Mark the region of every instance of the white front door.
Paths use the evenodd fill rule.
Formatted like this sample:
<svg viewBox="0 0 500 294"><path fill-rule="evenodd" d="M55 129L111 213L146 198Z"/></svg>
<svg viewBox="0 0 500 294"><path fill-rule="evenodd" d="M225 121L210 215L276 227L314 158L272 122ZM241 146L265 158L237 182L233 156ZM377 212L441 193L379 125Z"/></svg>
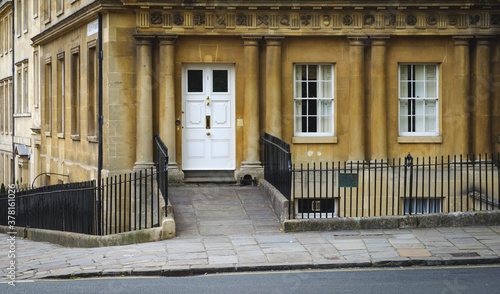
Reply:
<svg viewBox="0 0 500 294"><path fill-rule="evenodd" d="M182 162L183 170L235 170L235 117L234 65L186 65L183 69L182 86L183 100L182 107L183 119Z"/></svg>

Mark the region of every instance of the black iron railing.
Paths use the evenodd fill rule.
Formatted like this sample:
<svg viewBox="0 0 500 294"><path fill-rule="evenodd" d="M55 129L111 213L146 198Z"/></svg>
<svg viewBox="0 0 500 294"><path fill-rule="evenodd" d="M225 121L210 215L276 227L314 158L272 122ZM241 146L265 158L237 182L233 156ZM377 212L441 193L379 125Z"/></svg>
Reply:
<svg viewBox="0 0 500 294"><path fill-rule="evenodd" d="M500 181L499 156L454 157L414 158L409 154L406 158L389 161L356 162L307 164L293 167L292 191L292 200L294 208L291 218L367 217L372 216L385 216L489 210L499 210Z"/></svg>
<svg viewBox="0 0 500 294"><path fill-rule="evenodd" d="M161 210L162 204L160 200L160 195L159 186L155 182L160 173L153 168L150 168L127 174L116 175L102 180L101 212L100 231L102 235L106 235L157 227L161 224L162 217Z"/></svg>
<svg viewBox="0 0 500 294"><path fill-rule="evenodd" d="M292 167L290 148L290 145L271 135L266 133L261 138L264 144L264 176L265 180L275 187L290 201L291 191Z"/></svg>
<svg viewBox="0 0 500 294"><path fill-rule="evenodd" d="M155 135L154 140L155 138L155 152L154 156L155 158L156 168L158 172L158 176L157 181L161 194L162 193L165 203L168 204L168 164L169 162L168 149L163 142L159 136L160 135Z"/></svg>
<svg viewBox="0 0 500 294"><path fill-rule="evenodd" d="M111 176L102 180L99 194L95 181L46 186L24 191L16 191L10 194L0 195L0 225L9 225L9 213L14 218L16 227L23 227L47 229L96 235L105 235L151 228L160 226L163 216L161 209L165 204L167 194L160 191L161 185L156 180L165 178L165 171L153 168L130 173ZM8 209L9 203L15 203L15 214ZM14 200L9 202L9 197ZM162 199L160 195L165 195Z"/></svg>
<svg viewBox="0 0 500 294"><path fill-rule="evenodd" d="M95 181L88 181L86 182L63 184L41 187L29 190L13 190L11 194L12 204L15 208L15 213L8 210L8 195L0 195L0 225L8 225L9 214L16 227L42 228L46 229L81 233L88 234L96 234L97 217L96 200L96 192Z"/></svg>

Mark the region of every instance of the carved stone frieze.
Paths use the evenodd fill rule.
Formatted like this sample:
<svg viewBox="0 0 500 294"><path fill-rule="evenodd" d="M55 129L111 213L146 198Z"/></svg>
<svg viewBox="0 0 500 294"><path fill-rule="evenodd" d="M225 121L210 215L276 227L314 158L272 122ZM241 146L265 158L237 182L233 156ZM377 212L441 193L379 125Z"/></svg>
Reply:
<svg viewBox="0 0 500 294"><path fill-rule="evenodd" d="M281 16L280 20L280 24L284 26L290 26L290 17L288 15L285 15Z"/></svg>
<svg viewBox="0 0 500 294"><path fill-rule="evenodd" d="M248 16L244 14L240 13L241 14L237 14L236 18L236 22L238 26L248 26Z"/></svg>
<svg viewBox="0 0 500 294"><path fill-rule="evenodd" d="M150 15L150 23L153 25L162 25L163 23L163 13L161 12L152 12Z"/></svg>
<svg viewBox="0 0 500 294"><path fill-rule="evenodd" d="M374 24L375 22L375 16L372 15L372 14L368 14L364 16L364 25L366 25L370 26Z"/></svg>
<svg viewBox="0 0 500 294"><path fill-rule="evenodd" d="M182 26L184 23L184 16L180 14L174 14L173 21L174 24L180 26Z"/></svg>
<svg viewBox="0 0 500 294"><path fill-rule="evenodd" d="M206 24L206 19L205 14L202 13L198 13L194 15L194 25L197 26L202 26Z"/></svg>
<svg viewBox="0 0 500 294"><path fill-rule="evenodd" d="M346 26L351 26L353 24L353 20L352 16L348 15L344 15L346 16L343 16L343 24Z"/></svg>
<svg viewBox="0 0 500 294"><path fill-rule="evenodd" d="M417 17L415 15L409 14L411 15L407 15L406 20L407 25L411 26L415 26L417 23Z"/></svg>
<svg viewBox="0 0 500 294"><path fill-rule="evenodd" d="M329 15L323 15L323 26L328 27L330 25L331 21L331 16Z"/></svg>
<svg viewBox="0 0 500 294"><path fill-rule="evenodd" d="M142 31L161 28L166 29L194 29L199 32L204 29L212 30L216 29L235 30L239 32L243 30L260 30L265 29L279 31L284 33L303 29L330 32L344 30L348 33L354 30L368 29L383 33L392 31L411 30L449 30L453 32L468 29L487 29L500 30L500 11L488 10L489 11L439 10L435 9L421 10L390 9L345 11L341 10L320 10L316 11L282 10L231 10L227 9L205 10L200 9L168 10L157 10L144 8L136 11L137 28Z"/></svg>
<svg viewBox="0 0 500 294"><path fill-rule="evenodd" d="M221 15L217 14L216 17L217 24L221 26L226 26L226 17L223 15Z"/></svg>
<svg viewBox="0 0 500 294"><path fill-rule="evenodd" d="M257 26L269 26L269 15L257 15Z"/></svg>
<svg viewBox="0 0 500 294"><path fill-rule="evenodd" d="M480 15L476 14L475 15L471 15L467 16L469 17L469 25L477 25L480 20Z"/></svg>
<svg viewBox="0 0 500 294"><path fill-rule="evenodd" d="M311 21L311 15L301 15L301 22L302 26L306 26L306 27L310 25Z"/></svg>
<svg viewBox="0 0 500 294"><path fill-rule="evenodd" d="M431 26L433 26L437 24L438 22L438 17L436 15L432 14L431 14L427 16L427 24Z"/></svg>
<svg viewBox="0 0 500 294"><path fill-rule="evenodd" d="M493 25L500 25L500 14L491 14L490 24Z"/></svg>

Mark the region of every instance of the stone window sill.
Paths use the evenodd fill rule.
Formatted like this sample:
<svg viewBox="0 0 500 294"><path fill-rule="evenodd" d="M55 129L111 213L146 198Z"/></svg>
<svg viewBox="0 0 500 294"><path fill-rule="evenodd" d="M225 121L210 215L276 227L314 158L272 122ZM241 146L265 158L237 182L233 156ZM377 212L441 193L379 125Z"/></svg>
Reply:
<svg viewBox="0 0 500 294"><path fill-rule="evenodd" d="M397 142L401 144L407 144L405 143L412 144L439 144L443 142L442 136L428 137L424 136L422 136L414 137L398 137L398 138Z"/></svg>
<svg viewBox="0 0 500 294"><path fill-rule="evenodd" d="M338 143L338 141L337 137L293 137L292 139L292 143L295 144L334 144Z"/></svg>

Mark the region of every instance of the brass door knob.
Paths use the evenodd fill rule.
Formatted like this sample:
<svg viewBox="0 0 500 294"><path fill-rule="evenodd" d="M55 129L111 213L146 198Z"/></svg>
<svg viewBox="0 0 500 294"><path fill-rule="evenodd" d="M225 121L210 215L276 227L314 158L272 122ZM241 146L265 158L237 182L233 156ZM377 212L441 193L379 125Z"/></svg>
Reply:
<svg viewBox="0 0 500 294"><path fill-rule="evenodd" d="M209 136L212 134L209 132L207 132L206 135Z"/></svg>

